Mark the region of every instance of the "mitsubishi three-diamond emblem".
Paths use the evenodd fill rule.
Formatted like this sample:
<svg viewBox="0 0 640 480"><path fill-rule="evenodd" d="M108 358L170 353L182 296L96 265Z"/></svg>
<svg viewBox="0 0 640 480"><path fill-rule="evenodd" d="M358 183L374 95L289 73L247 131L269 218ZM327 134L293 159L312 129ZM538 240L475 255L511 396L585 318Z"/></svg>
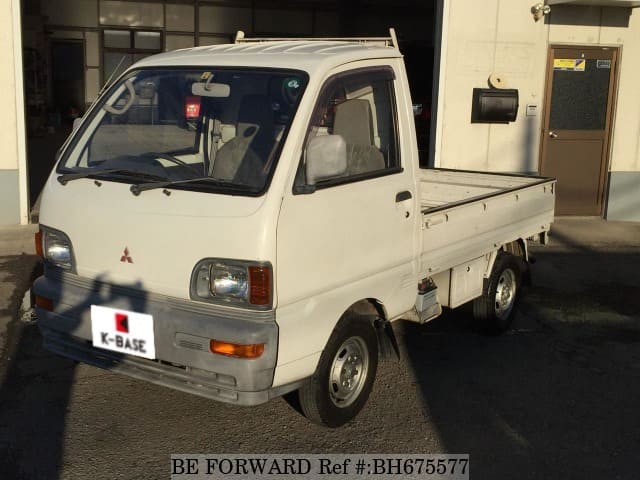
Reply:
<svg viewBox="0 0 640 480"><path fill-rule="evenodd" d="M129 263L133 263L133 260L130 254L128 247L125 247L123 254L121 257L120 261L122 262Z"/></svg>

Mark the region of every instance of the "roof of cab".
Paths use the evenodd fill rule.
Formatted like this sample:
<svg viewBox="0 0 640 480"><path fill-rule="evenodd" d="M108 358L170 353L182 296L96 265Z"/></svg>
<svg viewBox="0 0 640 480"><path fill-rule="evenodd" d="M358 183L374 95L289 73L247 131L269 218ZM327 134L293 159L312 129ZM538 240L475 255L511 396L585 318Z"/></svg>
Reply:
<svg viewBox="0 0 640 480"><path fill-rule="evenodd" d="M295 40L297 41L270 41L250 43L241 43L198 47L173 51L148 57L135 64L135 67L202 66L266 67L296 69L311 73L319 69L326 69L359 60L368 59L402 57L400 51L395 47L345 41L325 41L321 40L309 41Z"/></svg>

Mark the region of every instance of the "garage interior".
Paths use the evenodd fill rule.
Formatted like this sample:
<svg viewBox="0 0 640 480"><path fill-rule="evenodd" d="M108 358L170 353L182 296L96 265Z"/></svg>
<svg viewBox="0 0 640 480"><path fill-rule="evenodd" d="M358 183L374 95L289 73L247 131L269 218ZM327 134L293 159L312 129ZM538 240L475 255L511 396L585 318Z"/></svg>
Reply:
<svg viewBox="0 0 640 480"><path fill-rule="evenodd" d="M377 0L324 1L290 0L209 1L205 0L138 1L118 0L23 0L22 5L22 18L29 196L32 222L38 222L39 196L56 159L56 153L71 131L73 120L84 113L106 83L133 63L147 56L175 49L232 42L236 31L243 30L248 36L271 37L327 37L388 36L389 26L395 27L406 63L415 108L417 133L422 159L428 156L434 57L435 1L401 0L393 3Z"/></svg>

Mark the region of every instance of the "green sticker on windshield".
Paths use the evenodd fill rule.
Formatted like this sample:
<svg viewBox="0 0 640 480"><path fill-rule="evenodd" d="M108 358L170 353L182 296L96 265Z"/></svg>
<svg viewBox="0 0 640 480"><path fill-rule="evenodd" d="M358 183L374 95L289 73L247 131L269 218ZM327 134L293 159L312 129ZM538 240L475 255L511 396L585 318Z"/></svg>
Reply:
<svg viewBox="0 0 640 480"><path fill-rule="evenodd" d="M283 86L283 91L284 97L287 102L292 103L297 99L300 92L302 84L300 78L296 77L290 77L284 79Z"/></svg>

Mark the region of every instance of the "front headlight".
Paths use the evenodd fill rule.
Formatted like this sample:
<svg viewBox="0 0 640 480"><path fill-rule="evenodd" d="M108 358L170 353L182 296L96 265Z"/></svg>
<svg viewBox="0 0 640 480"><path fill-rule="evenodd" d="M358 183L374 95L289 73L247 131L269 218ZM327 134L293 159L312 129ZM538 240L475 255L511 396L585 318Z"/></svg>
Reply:
<svg viewBox="0 0 640 480"><path fill-rule="evenodd" d="M75 265L73 251L71 243L67 235L60 231L51 229L47 227L41 227L42 235L42 248L44 260L52 265L75 273Z"/></svg>
<svg viewBox="0 0 640 480"><path fill-rule="evenodd" d="M221 264L215 264L211 266L210 277L210 290L214 296L224 296L242 299L247 298L248 286L248 277L246 268Z"/></svg>
<svg viewBox="0 0 640 480"><path fill-rule="evenodd" d="M198 263L192 275L190 292L193 299L208 301L212 303L227 304L252 308L269 309L272 303L272 270L270 264L234 260L212 259L205 259Z"/></svg>

